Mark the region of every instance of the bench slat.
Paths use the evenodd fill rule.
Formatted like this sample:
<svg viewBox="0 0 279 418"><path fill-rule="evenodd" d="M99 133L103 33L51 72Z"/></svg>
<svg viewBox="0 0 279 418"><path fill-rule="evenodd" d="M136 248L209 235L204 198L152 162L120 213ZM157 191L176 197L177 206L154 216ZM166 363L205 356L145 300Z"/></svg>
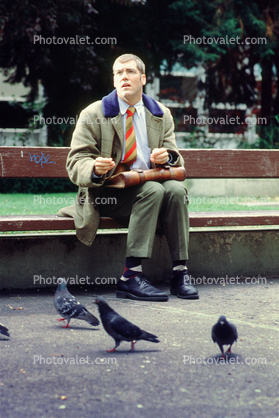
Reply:
<svg viewBox="0 0 279 418"><path fill-rule="evenodd" d="M236 150L202 149L184 149L180 151L184 159L188 178L279 178L279 150ZM68 178L65 166L68 153L70 149L69 147L0 147L0 177L7 178Z"/></svg>
<svg viewBox="0 0 279 418"><path fill-rule="evenodd" d="M193 227L242 226L275 225L279 225L279 211L238 211L236 212L194 212L190 213L190 226ZM72 218L62 217L58 217L54 215L25 215L21 216L0 216L0 231L25 231L48 230L74 230L74 222ZM127 227L127 223L118 221L110 218L101 218L100 229L111 229Z"/></svg>
<svg viewBox="0 0 279 418"><path fill-rule="evenodd" d="M184 159L188 178L279 178L279 150L236 150L202 149L179 150Z"/></svg>
<svg viewBox="0 0 279 418"><path fill-rule="evenodd" d="M262 210L264 211L243 211L221 212L193 212L189 214L190 220L190 227L217 227L224 226L228 227L233 226L248 226L279 225L279 211L268 211Z"/></svg>
<svg viewBox="0 0 279 418"><path fill-rule="evenodd" d="M55 231L60 230L75 230L74 222L73 218L67 217L59 217L55 215L24 215L20 216L17 215L13 216L0 216L0 231L22 231L51 230ZM128 223L117 221L111 218L107 218L103 217L101 220L100 229L113 229L127 227Z"/></svg>
<svg viewBox="0 0 279 418"><path fill-rule="evenodd" d="M66 147L0 147L0 165L1 163L0 177L7 178L68 178L68 175L65 166L68 153L70 148Z"/></svg>

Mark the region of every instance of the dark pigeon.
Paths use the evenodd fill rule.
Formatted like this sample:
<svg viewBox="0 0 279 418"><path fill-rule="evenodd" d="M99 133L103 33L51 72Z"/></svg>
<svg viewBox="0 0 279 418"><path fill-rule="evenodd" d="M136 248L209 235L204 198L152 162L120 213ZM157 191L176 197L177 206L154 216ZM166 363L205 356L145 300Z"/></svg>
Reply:
<svg viewBox="0 0 279 418"><path fill-rule="evenodd" d="M5 336L10 337L10 335L7 328L5 327L1 324L0 325L0 334L1 334Z"/></svg>
<svg viewBox="0 0 279 418"><path fill-rule="evenodd" d="M212 332L211 332L213 343L217 342L222 354L222 358L225 358L224 352L223 345L228 345L230 346L228 350L227 350L225 354L227 354L231 353L231 348L234 342L236 342L238 337L237 330L234 324L231 323L227 321L225 316L221 315L219 318L217 323L212 327Z"/></svg>
<svg viewBox="0 0 279 418"><path fill-rule="evenodd" d="M131 342L131 351L133 351L135 343L139 340L144 340L156 343L159 343L157 336L142 330L137 326L130 322L128 320L121 316L108 305L104 298L98 297L94 302L98 307L102 323L105 330L115 341L115 347L107 352L112 352L117 351L116 348L120 345L121 341L126 341Z"/></svg>
<svg viewBox="0 0 279 418"><path fill-rule="evenodd" d="M71 319L73 318L86 321L91 325L96 326L100 324L99 320L94 316L81 304L77 300L74 296L70 294L67 288L66 282L64 278L58 278L58 286L56 292L54 296L54 305L57 311L63 318L57 319L60 321L67 320L67 325L61 328L68 328Z"/></svg>

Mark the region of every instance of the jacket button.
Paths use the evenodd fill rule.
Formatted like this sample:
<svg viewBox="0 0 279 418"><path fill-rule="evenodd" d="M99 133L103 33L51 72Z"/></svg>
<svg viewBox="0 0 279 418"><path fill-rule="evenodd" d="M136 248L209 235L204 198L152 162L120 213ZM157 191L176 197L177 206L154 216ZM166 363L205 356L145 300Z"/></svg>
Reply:
<svg viewBox="0 0 279 418"><path fill-rule="evenodd" d="M113 152L112 155L112 157L115 157L116 156L116 152Z"/></svg>

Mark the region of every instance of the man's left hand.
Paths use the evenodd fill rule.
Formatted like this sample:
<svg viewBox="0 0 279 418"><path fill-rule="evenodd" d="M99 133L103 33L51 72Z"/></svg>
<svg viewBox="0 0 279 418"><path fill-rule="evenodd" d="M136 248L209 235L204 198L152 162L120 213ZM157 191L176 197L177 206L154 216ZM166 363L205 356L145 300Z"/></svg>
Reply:
<svg viewBox="0 0 279 418"><path fill-rule="evenodd" d="M166 164L169 158L169 156L168 151L164 148L154 148L150 156L150 161L157 164Z"/></svg>

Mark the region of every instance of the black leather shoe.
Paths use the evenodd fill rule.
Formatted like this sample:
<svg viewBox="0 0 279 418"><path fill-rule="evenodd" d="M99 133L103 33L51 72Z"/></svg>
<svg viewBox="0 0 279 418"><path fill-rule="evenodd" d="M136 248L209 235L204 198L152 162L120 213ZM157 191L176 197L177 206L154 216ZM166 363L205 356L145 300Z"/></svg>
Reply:
<svg viewBox="0 0 279 418"><path fill-rule="evenodd" d="M199 299L198 291L197 291L191 283L188 274L188 270L178 272L172 277L171 282L171 286L170 291L172 295L177 295L178 298L189 299Z"/></svg>
<svg viewBox="0 0 279 418"><path fill-rule="evenodd" d="M164 292L150 285L148 281L142 273L135 275L135 277L131 278L126 281L120 279L117 286L116 297L119 298L130 298L135 300L154 301L168 301L168 295Z"/></svg>

